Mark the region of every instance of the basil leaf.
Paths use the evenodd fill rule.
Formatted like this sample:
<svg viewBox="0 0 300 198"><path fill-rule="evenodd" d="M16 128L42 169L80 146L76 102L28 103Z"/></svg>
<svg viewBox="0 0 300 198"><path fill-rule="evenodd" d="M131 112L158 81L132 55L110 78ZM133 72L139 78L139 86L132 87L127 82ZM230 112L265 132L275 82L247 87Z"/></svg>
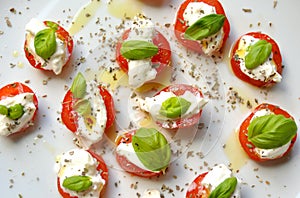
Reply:
<svg viewBox="0 0 300 198"><path fill-rule="evenodd" d="M231 177L226 179L221 183L210 193L209 198L230 198L231 196L235 190L237 184L237 180L236 177Z"/></svg>
<svg viewBox="0 0 300 198"><path fill-rule="evenodd" d="M91 185L92 187L92 182L90 177L88 176L72 176L65 179L64 180L62 186L70 190L79 192L87 190Z"/></svg>
<svg viewBox="0 0 300 198"><path fill-rule="evenodd" d="M140 60L152 57L153 56L158 53L158 47L152 43L150 42L138 40L131 40L123 42L120 50L121 54L126 58L130 60Z"/></svg>
<svg viewBox="0 0 300 198"><path fill-rule="evenodd" d="M86 99L82 99L82 100L77 101L73 107L73 109L77 112L82 116L88 115L91 114L91 105L90 101Z"/></svg>
<svg viewBox="0 0 300 198"><path fill-rule="evenodd" d="M272 44L265 40L259 40L254 44L250 46L248 54L245 57L245 65L247 69L253 69L264 63L270 55L272 50Z"/></svg>
<svg viewBox="0 0 300 198"><path fill-rule="evenodd" d="M184 114L189 108L191 104L191 102L190 102L185 99L181 97L171 97L169 98L163 102L161 108L159 112L160 114L169 118L177 118Z"/></svg>
<svg viewBox="0 0 300 198"><path fill-rule="evenodd" d="M55 31L58 29L58 24L55 23L51 21L46 21L46 25Z"/></svg>
<svg viewBox="0 0 300 198"><path fill-rule="evenodd" d="M86 92L86 88L87 86L86 81L82 73L80 71L75 78L70 89L72 93L75 98L83 98L85 96Z"/></svg>
<svg viewBox="0 0 300 198"><path fill-rule="evenodd" d="M4 116L8 115L8 108L6 106L2 105L0 105L0 114L2 115L6 115Z"/></svg>
<svg viewBox="0 0 300 198"><path fill-rule="evenodd" d="M23 106L20 104L15 104L15 105L8 108L8 114L7 116L11 119L15 120L23 116L24 112Z"/></svg>
<svg viewBox="0 0 300 198"><path fill-rule="evenodd" d="M48 59L49 58L55 53L56 49L56 41L55 30L51 29L52 28L48 28L42 30L37 33L34 39L34 44L35 50L37 54L38 55L44 59Z"/></svg>
<svg viewBox="0 0 300 198"><path fill-rule="evenodd" d="M297 126L294 120L287 118L282 115L277 115L271 114L273 115L267 115L255 118L251 122L248 128L248 140L252 143L257 147L263 149L271 149L275 148L280 147L286 144L296 135L297 131Z"/></svg>
<svg viewBox="0 0 300 198"><path fill-rule="evenodd" d="M160 133L160 132L153 128L141 128L136 131L132 138L132 143L134 150L136 153L139 159L143 164L145 167L153 171L160 171L166 169L170 161L171 156L171 152L170 147L167 140L166 139L163 134Z"/></svg>
<svg viewBox="0 0 300 198"><path fill-rule="evenodd" d="M225 16L221 14L211 14L203 17L198 20L193 24L189 27L187 28L184 34L184 38L192 40L201 40L207 37L217 33L223 26L225 20Z"/></svg>

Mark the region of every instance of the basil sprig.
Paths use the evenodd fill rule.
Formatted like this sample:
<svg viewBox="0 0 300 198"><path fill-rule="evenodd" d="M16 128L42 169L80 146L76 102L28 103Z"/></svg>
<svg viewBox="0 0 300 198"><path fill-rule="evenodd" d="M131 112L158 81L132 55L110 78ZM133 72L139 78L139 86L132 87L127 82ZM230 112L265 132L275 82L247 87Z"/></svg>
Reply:
<svg viewBox="0 0 300 198"><path fill-rule="evenodd" d="M253 69L264 63L270 55L272 50L272 44L265 40L259 40L254 44L250 46L248 54L245 57L245 65L247 69Z"/></svg>
<svg viewBox="0 0 300 198"><path fill-rule="evenodd" d="M132 143L134 150L136 153L139 159L143 164L145 167L153 171L160 171L166 169L170 161L171 156L171 152L170 147L167 140L166 139L163 134L160 133L160 132L153 128L141 128L136 131L132 138Z"/></svg>
<svg viewBox="0 0 300 198"><path fill-rule="evenodd" d="M223 26L225 20L225 16L221 14L211 14L203 17L198 20L193 24L187 28L184 34L184 38L191 40L201 40L207 37L217 33Z"/></svg>
<svg viewBox="0 0 300 198"><path fill-rule="evenodd" d="M24 107L20 104L15 104L15 105L8 107L7 107L4 105L0 105L0 114L4 115L13 120L16 120L23 116L24 112Z"/></svg>
<svg viewBox="0 0 300 198"><path fill-rule="evenodd" d="M72 176L65 179L64 180L62 184L62 186L68 189L73 191L80 192L87 190L93 184L90 177L88 176Z"/></svg>
<svg viewBox="0 0 300 198"><path fill-rule="evenodd" d="M56 49L56 40L55 29L49 28L48 28L40 31L36 34L34 40L34 44L35 50L37 54L38 55L44 59L48 59L49 58L55 53Z"/></svg>
<svg viewBox="0 0 300 198"><path fill-rule="evenodd" d="M230 198L232 194L235 190L237 183L237 181L236 177L231 177L226 179L221 183L210 193L209 198Z"/></svg>
<svg viewBox="0 0 300 198"><path fill-rule="evenodd" d="M120 50L121 54L127 59L132 60L140 60L152 57L153 56L158 53L158 47L152 43L147 41L137 40L130 40L123 42Z"/></svg>
<svg viewBox="0 0 300 198"><path fill-rule="evenodd" d="M170 118L177 118L184 114L189 108L191 104L191 102L190 102L185 99L181 97L171 97L169 98L163 102L160 110L159 113L164 116Z"/></svg>
<svg viewBox="0 0 300 198"><path fill-rule="evenodd" d="M74 104L73 109L77 112L82 116L90 115L91 113L91 103L86 99L82 99L78 101Z"/></svg>
<svg viewBox="0 0 300 198"><path fill-rule="evenodd" d="M58 28L58 24L55 23L51 21L46 21L46 25L52 29L56 31Z"/></svg>
<svg viewBox="0 0 300 198"><path fill-rule="evenodd" d="M290 118L287 118L282 115L278 115L270 114L272 115L267 115L255 118L251 122L248 128L248 140L252 143L257 147L263 149L271 149L275 148L280 147L286 144L296 135L297 131L297 126L294 120Z"/></svg>
<svg viewBox="0 0 300 198"><path fill-rule="evenodd" d="M84 97L86 93L86 89L87 85L86 81L82 73L80 71L74 79L72 85L70 89L72 93L75 98L79 98L79 99Z"/></svg>

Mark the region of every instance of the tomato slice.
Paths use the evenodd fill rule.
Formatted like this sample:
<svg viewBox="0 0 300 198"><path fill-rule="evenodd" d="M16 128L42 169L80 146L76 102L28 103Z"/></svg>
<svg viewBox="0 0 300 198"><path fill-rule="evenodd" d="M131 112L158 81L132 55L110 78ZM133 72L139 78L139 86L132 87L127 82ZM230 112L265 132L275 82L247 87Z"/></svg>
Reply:
<svg viewBox="0 0 300 198"><path fill-rule="evenodd" d="M171 58L171 51L169 42L167 40L159 31L155 30L155 35L152 40L153 44L155 44L158 48L158 53L154 56L153 56L151 60L153 64L159 64L159 65L156 69L157 73L161 72L162 70L170 64ZM123 71L128 72L128 62L126 58L122 56L120 51L122 44L122 42L126 40L128 37L131 30L129 29L123 33L121 40L118 41L116 45L116 60L120 67Z"/></svg>
<svg viewBox="0 0 300 198"><path fill-rule="evenodd" d="M243 72L241 70L240 65L240 61L235 59L235 55L238 48L239 44L240 41L243 36L248 35L258 39L265 40L270 43L272 44L272 59L273 59L276 66L276 69L279 74L283 73L282 72L282 59L280 51L278 46L276 42L271 38L267 35L259 32L249 32L238 39L233 48L231 54L231 66L234 73L238 78L248 83L258 87L265 87L274 85L276 82L272 81L274 80L268 81L262 81L254 79L250 77Z"/></svg>
<svg viewBox="0 0 300 198"><path fill-rule="evenodd" d="M281 114L287 118L291 118L294 119L291 115L284 110L279 107L278 106L266 103L263 103L256 107L252 113L244 120L239 129L239 140L242 147L251 159L255 160L256 161L264 161L271 160L273 159L261 158L256 154L255 150L254 152L255 147L252 143L248 141L248 127L250 124L250 122L255 113L256 112L263 109L268 109L272 112L277 115ZM297 136L296 134L295 136L291 141L291 143L288 149L283 155L276 158L277 159L282 157L288 153L292 148L296 140Z"/></svg>
<svg viewBox="0 0 300 198"><path fill-rule="evenodd" d="M73 107L77 100L78 99L74 98L72 93L69 89L63 100L62 107L61 117L63 122L70 131L75 132L77 131L78 125L77 126L78 120L78 113L73 110ZM114 103L113 98L109 92L108 90L101 86L98 86L100 95L101 95L104 101L105 107L106 107L107 115L106 130L114 124L115 116Z"/></svg>
<svg viewBox="0 0 300 198"><path fill-rule="evenodd" d="M175 129L189 127L194 125L198 122L200 118L202 113L202 109L199 111L200 112L189 117L176 119L174 120L161 121L157 120L156 123L160 126L164 128L171 129ZM203 95L201 91L197 88L186 84L174 84L176 85L171 85L166 87L157 93L156 92L155 96L160 94L162 91L167 92L172 92L177 96L183 95L186 92L184 91L189 91L195 95L200 94L201 97L203 97Z"/></svg>
<svg viewBox="0 0 300 198"><path fill-rule="evenodd" d="M31 120L32 121L35 119L38 107L38 101L37 97L32 90L32 89L27 86L26 85L19 82L16 82L9 84L5 86L0 89L0 100L2 100L8 97L12 97L18 95L18 94L27 93L33 93L33 102L36 108L36 110ZM29 125L25 125L24 128L22 128L20 132L24 130L29 127Z"/></svg>
<svg viewBox="0 0 300 198"><path fill-rule="evenodd" d="M182 45L199 53L203 53L201 47L200 43L196 41L190 40L184 38L184 34L187 28L189 27L184 20L184 19L183 15L187 7L190 2L202 2L214 7L215 7L216 12L217 14L221 14L225 16L225 12L221 3L217 0L185 0L181 5L178 10L175 23L174 30L175 35L178 40ZM227 16L224 22L223 29L224 35L222 45L224 45L229 35L230 29L230 25Z"/></svg>
<svg viewBox="0 0 300 198"><path fill-rule="evenodd" d="M104 188L107 185L108 181L108 169L105 162L101 156L89 150L86 151L89 152L99 163L97 167L97 169L100 173L101 177L105 180L105 183ZM76 196L72 196L68 193L66 192L61 188L60 181L59 177L57 177L57 187L60 194L63 198L79 198ZM100 198L100 194L99 197Z"/></svg>
<svg viewBox="0 0 300 198"><path fill-rule="evenodd" d="M204 179L208 172L205 172L196 177L192 183L191 183L189 188L188 189L186 194L186 198L208 198L210 193L208 189L203 185L202 184L202 180Z"/></svg>
<svg viewBox="0 0 300 198"><path fill-rule="evenodd" d="M64 66L63 67L68 63L72 54L73 50L73 40L71 36L69 34L63 27L56 23L51 21L45 21L43 22L46 26L50 27L46 24L49 22L58 25L58 29L56 30L56 34L58 38L64 42L68 52L67 54L68 58ZM24 49L25 55L30 64L37 69L44 70L49 71L45 69L44 69L41 63L36 62L36 61L33 55L30 52L29 53L27 40L25 40L24 47Z"/></svg>
<svg viewBox="0 0 300 198"><path fill-rule="evenodd" d="M163 172L153 172L146 170L143 169L137 166L131 162L124 156L120 155L117 152L116 154L116 159L119 164L123 170L137 176L144 177L148 177L157 176L161 174ZM118 145L122 143L127 143L127 144L132 142L132 136L135 134L136 130L134 130L126 133L116 141L116 145Z"/></svg>

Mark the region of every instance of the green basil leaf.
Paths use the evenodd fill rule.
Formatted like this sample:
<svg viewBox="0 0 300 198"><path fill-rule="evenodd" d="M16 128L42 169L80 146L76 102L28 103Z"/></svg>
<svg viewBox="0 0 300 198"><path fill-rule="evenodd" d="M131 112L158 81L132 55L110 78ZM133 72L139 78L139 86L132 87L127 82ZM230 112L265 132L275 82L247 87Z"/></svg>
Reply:
<svg viewBox="0 0 300 198"><path fill-rule="evenodd" d="M38 55L44 59L48 59L49 58L55 53L56 49L56 41L55 30L51 29L52 28L48 28L42 30L37 33L34 39L34 44L35 50L37 54Z"/></svg>
<svg viewBox="0 0 300 198"><path fill-rule="evenodd" d="M2 105L0 105L0 114L3 115L8 115L8 108L6 106Z"/></svg>
<svg viewBox="0 0 300 198"><path fill-rule="evenodd" d="M247 69L253 69L264 63L270 55L272 50L272 44L265 40L259 40L254 44L250 46L248 54L245 57L245 65Z"/></svg>
<svg viewBox="0 0 300 198"><path fill-rule="evenodd" d="M166 169L169 164L171 156L171 152L170 147L167 140L166 139L163 134L160 133L160 132L153 128L141 128L136 131L132 138L132 143L134 150L136 153L139 159L143 164L145 167L153 171L160 171Z"/></svg>
<svg viewBox="0 0 300 198"><path fill-rule="evenodd" d="M91 114L91 105L90 101L86 99L82 99L82 100L77 101L73 107L73 109L77 112L82 116L89 115Z"/></svg>
<svg viewBox="0 0 300 198"><path fill-rule="evenodd" d="M24 112L23 106L20 104L16 104L14 105L9 107L8 110L8 117L11 119L15 120L23 116Z"/></svg>
<svg viewBox="0 0 300 198"><path fill-rule="evenodd" d="M86 81L82 73L80 71L75 78L70 89L72 93L75 98L83 98L85 96L86 92L86 88L87 86Z"/></svg>
<svg viewBox="0 0 300 198"><path fill-rule="evenodd" d="M140 60L152 57L153 56L158 53L158 47L152 43L150 42L139 40L131 40L123 42L120 50L121 54L126 58L130 60Z"/></svg>
<svg viewBox="0 0 300 198"><path fill-rule="evenodd" d="M91 185L92 187L92 182L90 177L88 176L72 176L65 179L64 180L62 184L63 186L64 187L70 190L74 191L79 192L87 190Z"/></svg>
<svg viewBox="0 0 300 198"><path fill-rule="evenodd" d="M211 14L203 17L198 20L193 24L187 28L184 34L184 38L191 40L201 40L207 37L217 33L223 26L225 20L225 16L221 14Z"/></svg>
<svg viewBox="0 0 300 198"><path fill-rule="evenodd" d="M297 131L297 126L294 120L290 118L287 118L282 115L277 115L271 114L273 115L267 115L255 118L251 122L248 128L248 140L252 143L257 147L263 149L271 149L275 148L280 147L286 144L296 135Z"/></svg>
<svg viewBox="0 0 300 198"><path fill-rule="evenodd" d="M209 198L230 198L231 196L235 190L237 184L237 180L236 177L231 177L226 179L221 183L210 193Z"/></svg>
<svg viewBox="0 0 300 198"><path fill-rule="evenodd" d="M177 118L184 114L189 108L191 104L191 102L190 102L185 99L181 97L171 97L169 98L163 102L161 108L159 112L160 114L169 118Z"/></svg>
<svg viewBox="0 0 300 198"><path fill-rule="evenodd" d="M55 23L51 21L46 21L46 25L55 31L58 29L58 24Z"/></svg>

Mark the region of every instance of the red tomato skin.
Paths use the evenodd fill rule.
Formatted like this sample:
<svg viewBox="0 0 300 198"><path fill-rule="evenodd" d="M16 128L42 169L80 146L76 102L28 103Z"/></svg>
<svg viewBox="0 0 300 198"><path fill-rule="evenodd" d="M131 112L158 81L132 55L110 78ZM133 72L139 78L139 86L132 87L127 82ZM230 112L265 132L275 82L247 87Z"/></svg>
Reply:
<svg viewBox="0 0 300 198"><path fill-rule="evenodd" d="M273 81L268 81L266 82L258 80L256 80L248 76L241 71L240 66L240 61L235 59L234 55L235 55L238 48L239 42L242 37L246 35L252 36L255 38L265 40L270 43L272 44L272 51L273 57L272 57L276 65L276 69L279 74L282 74L282 59L280 50L277 44L272 38L265 34L258 32L249 32L238 39L233 48L231 54L231 66L234 73L237 77L243 81L248 83L257 87L268 87L273 85L277 83Z"/></svg>
<svg viewBox="0 0 300 198"><path fill-rule="evenodd" d="M196 41L190 40L184 38L184 34L186 30L189 26L184 22L184 19L183 14L185 10L190 2L202 2L214 7L215 7L216 11L217 14L221 14L225 16L225 12L221 3L217 0L185 0L181 5L178 10L175 23L174 30L175 35L178 40L181 44L187 48L197 52L199 53L203 53L200 43ZM224 36L222 45L224 46L228 38L230 31L230 25L228 20L226 16L223 27Z"/></svg>
<svg viewBox="0 0 300 198"><path fill-rule="evenodd" d="M107 185L108 181L108 169L106 165L106 164L101 156L89 150L86 151L89 152L99 163L97 167L97 170L101 172L100 174L103 179L105 180L105 183L104 188ZM68 193L66 192L61 188L60 181L59 177L57 177L57 187L60 194L63 198L79 198L76 196L72 196ZM103 190L102 188L102 190L101 193ZM99 197L100 198L100 194Z"/></svg>
<svg viewBox="0 0 300 198"><path fill-rule="evenodd" d="M159 73L166 67L170 65L171 59L171 51L169 43L167 40L159 31L155 30L155 35L152 40L155 45L159 48L158 53L154 56L152 57L151 62L154 63L159 63L159 67L156 68L157 72L158 73ZM128 71L128 62L126 58L122 56L120 51L122 44L122 42L126 40L128 37L131 30L129 29L123 33L121 40L118 41L116 45L116 60L122 70L127 73Z"/></svg>
<svg viewBox="0 0 300 198"><path fill-rule="evenodd" d="M210 192L209 191L206 187L201 184L202 180L204 179L208 172L205 172L196 177L194 181L190 184L190 187L195 186L197 186L191 190L188 189L187 193L186 194L186 198L208 198Z"/></svg>
<svg viewBox="0 0 300 198"><path fill-rule="evenodd" d="M171 129L175 129L189 127L194 125L197 124L200 118L202 113L202 108L198 113L189 117L185 118L180 118L175 120L162 122L163 121L156 121L157 124L161 127ZM163 91L168 92L172 92L177 96L183 95L186 92L184 91L189 91L195 95L196 95L199 93L202 98L203 96L203 95L201 91L197 88L186 84L173 84L175 85L170 85L166 87L157 93L155 96L160 94ZM171 124L166 124L166 123L170 123ZM175 126L174 124L175 122Z"/></svg>
<svg viewBox="0 0 300 198"><path fill-rule="evenodd" d="M57 37L63 41L67 47L68 53L68 59L64 65L63 67L67 65L71 57L73 50L73 40L71 36L69 34L63 27L56 23L51 21L46 21L42 22L47 26L47 22L51 22L56 24L58 25L58 29L56 31ZM28 51L28 46L27 41L25 38L24 49L25 55L27 59L32 66L37 69L48 71L50 71L45 69L44 69L41 64L36 62L33 55Z"/></svg>
<svg viewBox="0 0 300 198"><path fill-rule="evenodd" d="M263 109L268 109L277 115L282 115L288 118L294 119L291 115L284 110L279 107L278 106L266 103L262 103L254 109L254 111L244 120L239 129L239 140L241 145L244 150L248 155L250 158L256 161L261 162L272 160L274 160L275 159L260 158L254 151L255 146L250 142L248 140L248 127L250 124L250 122L255 113L256 112ZM294 138L291 141L291 143L288 149L283 155L276 158L277 159L282 157L288 154L294 145L295 142L297 138L297 133ZM250 148L246 145L251 145L252 148Z"/></svg>
<svg viewBox="0 0 300 198"><path fill-rule="evenodd" d="M61 117L63 122L69 130L73 132L74 134L77 130L78 126L78 113L73 110L74 105L78 99L75 98L70 90L68 90L63 100L62 107ZM107 117L106 130L114 124L115 117L115 113L113 97L111 95L108 90L101 86L98 86L99 90L99 92L102 97L103 98L107 113Z"/></svg>
<svg viewBox="0 0 300 198"><path fill-rule="evenodd" d="M132 163L125 157L116 153L116 159L122 169L132 174L140 177L144 177L148 178L149 177L158 176L162 174L162 172L153 172L140 168L134 164ZM126 133L119 139L116 142L117 147L120 143L131 143L132 141L132 136L135 134L136 130L134 130Z"/></svg>
<svg viewBox="0 0 300 198"><path fill-rule="evenodd" d="M0 100L2 100L8 97L12 97L18 95L18 94L27 93L33 93L33 102L36 108L36 110L31 120L32 121L34 121L35 118L37 113L38 107L38 101L37 97L34 92L33 92L31 88L30 88L26 85L19 82L15 82L10 84L9 84L5 86L0 89ZM10 135L16 134L22 132L30 126L28 125L26 125L19 131L15 133L14 133Z"/></svg>

